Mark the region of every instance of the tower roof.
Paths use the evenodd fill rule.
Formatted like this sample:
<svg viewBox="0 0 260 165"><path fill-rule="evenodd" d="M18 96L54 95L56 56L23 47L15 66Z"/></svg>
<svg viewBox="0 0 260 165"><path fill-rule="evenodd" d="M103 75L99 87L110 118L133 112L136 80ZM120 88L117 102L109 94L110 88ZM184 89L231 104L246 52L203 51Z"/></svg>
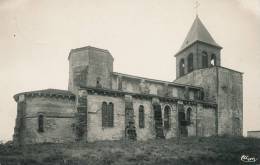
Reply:
<svg viewBox="0 0 260 165"><path fill-rule="evenodd" d="M217 44L208 31L201 21L197 15L185 39L181 47L181 49L180 51L184 49L192 44L197 41L200 41L208 44L214 46L222 48L221 47L221 46Z"/></svg>

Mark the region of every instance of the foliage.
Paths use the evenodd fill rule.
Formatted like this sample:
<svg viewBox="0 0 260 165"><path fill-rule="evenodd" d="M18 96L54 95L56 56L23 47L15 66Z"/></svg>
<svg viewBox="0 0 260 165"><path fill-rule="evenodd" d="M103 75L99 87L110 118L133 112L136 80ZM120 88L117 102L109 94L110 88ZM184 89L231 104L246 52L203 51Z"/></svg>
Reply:
<svg viewBox="0 0 260 165"><path fill-rule="evenodd" d="M118 165L125 164L127 165L140 164L144 165L149 164L155 165L156 164L185 164L189 165L200 164L212 164L216 165L221 164L226 164L230 165L241 164L240 158L242 154L245 154L256 157L260 160L260 139L237 137L221 136L223 137L193 137L183 138L178 141L177 139L162 140L136 141L104 141L89 143L54 144L38 144L22 146L15 146L11 143L5 144L0 144L0 161L1 165L22 164L38 164L45 165L52 164L63 165L86 164L97 165L101 164L112 165Z"/></svg>

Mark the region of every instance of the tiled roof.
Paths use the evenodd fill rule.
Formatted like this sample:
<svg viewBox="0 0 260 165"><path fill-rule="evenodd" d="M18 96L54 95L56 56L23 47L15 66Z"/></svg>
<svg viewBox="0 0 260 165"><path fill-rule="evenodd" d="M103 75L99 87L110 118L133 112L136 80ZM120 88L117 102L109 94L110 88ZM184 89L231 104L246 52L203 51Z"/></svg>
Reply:
<svg viewBox="0 0 260 165"><path fill-rule="evenodd" d="M157 80L155 79L148 78L137 76L126 74L115 72L113 72L112 75L120 76L128 78L142 80L142 79L148 82L163 84L172 85L172 86L181 87L188 87L199 90L202 89L201 87L193 85L186 84L182 84L168 81Z"/></svg>
<svg viewBox="0 0 260 165"><path fill-rule="evenodd" d="M185 39L181 47L181 51L182 50L194 43L194 42L199 41L212 45L218 47L222 47L218 44L217 44L208 31L201 21L197 15Z"/></svg>
<svg viewBox="0 0 260 165"><path fill-rule="evenodd" d="M14 96L14 99L17 100L19 96L20 95L24 94L25 95L35 95L33 94L40 95L44 95L53 96L51 95L60 96L58 95L62 96L75 97L75 95L71 92L66 90L54 89L49 88L49 89L40 90L25 92L19 93Z"/></svg>

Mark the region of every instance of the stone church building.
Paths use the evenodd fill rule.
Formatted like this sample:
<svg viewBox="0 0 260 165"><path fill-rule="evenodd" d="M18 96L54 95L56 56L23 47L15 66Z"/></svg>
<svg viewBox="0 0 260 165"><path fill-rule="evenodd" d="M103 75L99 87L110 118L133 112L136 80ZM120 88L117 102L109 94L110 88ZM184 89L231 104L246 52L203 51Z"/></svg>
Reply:
<svg viewBox="0 0 260 165"><path fill-rule="evenodd" d="M81 142L89 142L101 140L117 140L121 139L144 140L159 138L166 138L193 136L231 135L238 136L242 135L243 111L243 88L242 73L225 67L221 67L221 46L217 44L197 16L180 49L175 55L176 61L176 80L170 82L124 74L113 71L113 56L106 50L88 46L71 50L68 57L69 63L69 77L68 90L49 89L18 93L13 97L17 103L17 115L13 138L15 144L25 144L49 142L54 143Z"/></svg>

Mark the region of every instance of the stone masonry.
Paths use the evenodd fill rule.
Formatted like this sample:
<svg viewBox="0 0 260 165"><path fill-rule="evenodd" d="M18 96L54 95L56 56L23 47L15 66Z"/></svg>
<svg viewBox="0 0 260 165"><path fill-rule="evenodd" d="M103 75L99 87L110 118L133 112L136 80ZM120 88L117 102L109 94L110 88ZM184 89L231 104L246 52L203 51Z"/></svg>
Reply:
<svg viewBox="0 0 260 165"><path fill-rule="evenodd" d="M113 57L108 50L88 46L71 50L69 54L69 77L68 90L49 89L19 93L14 96L17 106L17 115L13 138L14 142L19 145L38 143L52 143L91 142L101 140L146 140L158 138L167 139L176 137L226 135L242 136L243 110L243 86L242 73L221 66L221 47L214 40L197 16L180 50L175 54L176 60L176 79L172 82L152 79L120 73L113 71Z"/></svg>

